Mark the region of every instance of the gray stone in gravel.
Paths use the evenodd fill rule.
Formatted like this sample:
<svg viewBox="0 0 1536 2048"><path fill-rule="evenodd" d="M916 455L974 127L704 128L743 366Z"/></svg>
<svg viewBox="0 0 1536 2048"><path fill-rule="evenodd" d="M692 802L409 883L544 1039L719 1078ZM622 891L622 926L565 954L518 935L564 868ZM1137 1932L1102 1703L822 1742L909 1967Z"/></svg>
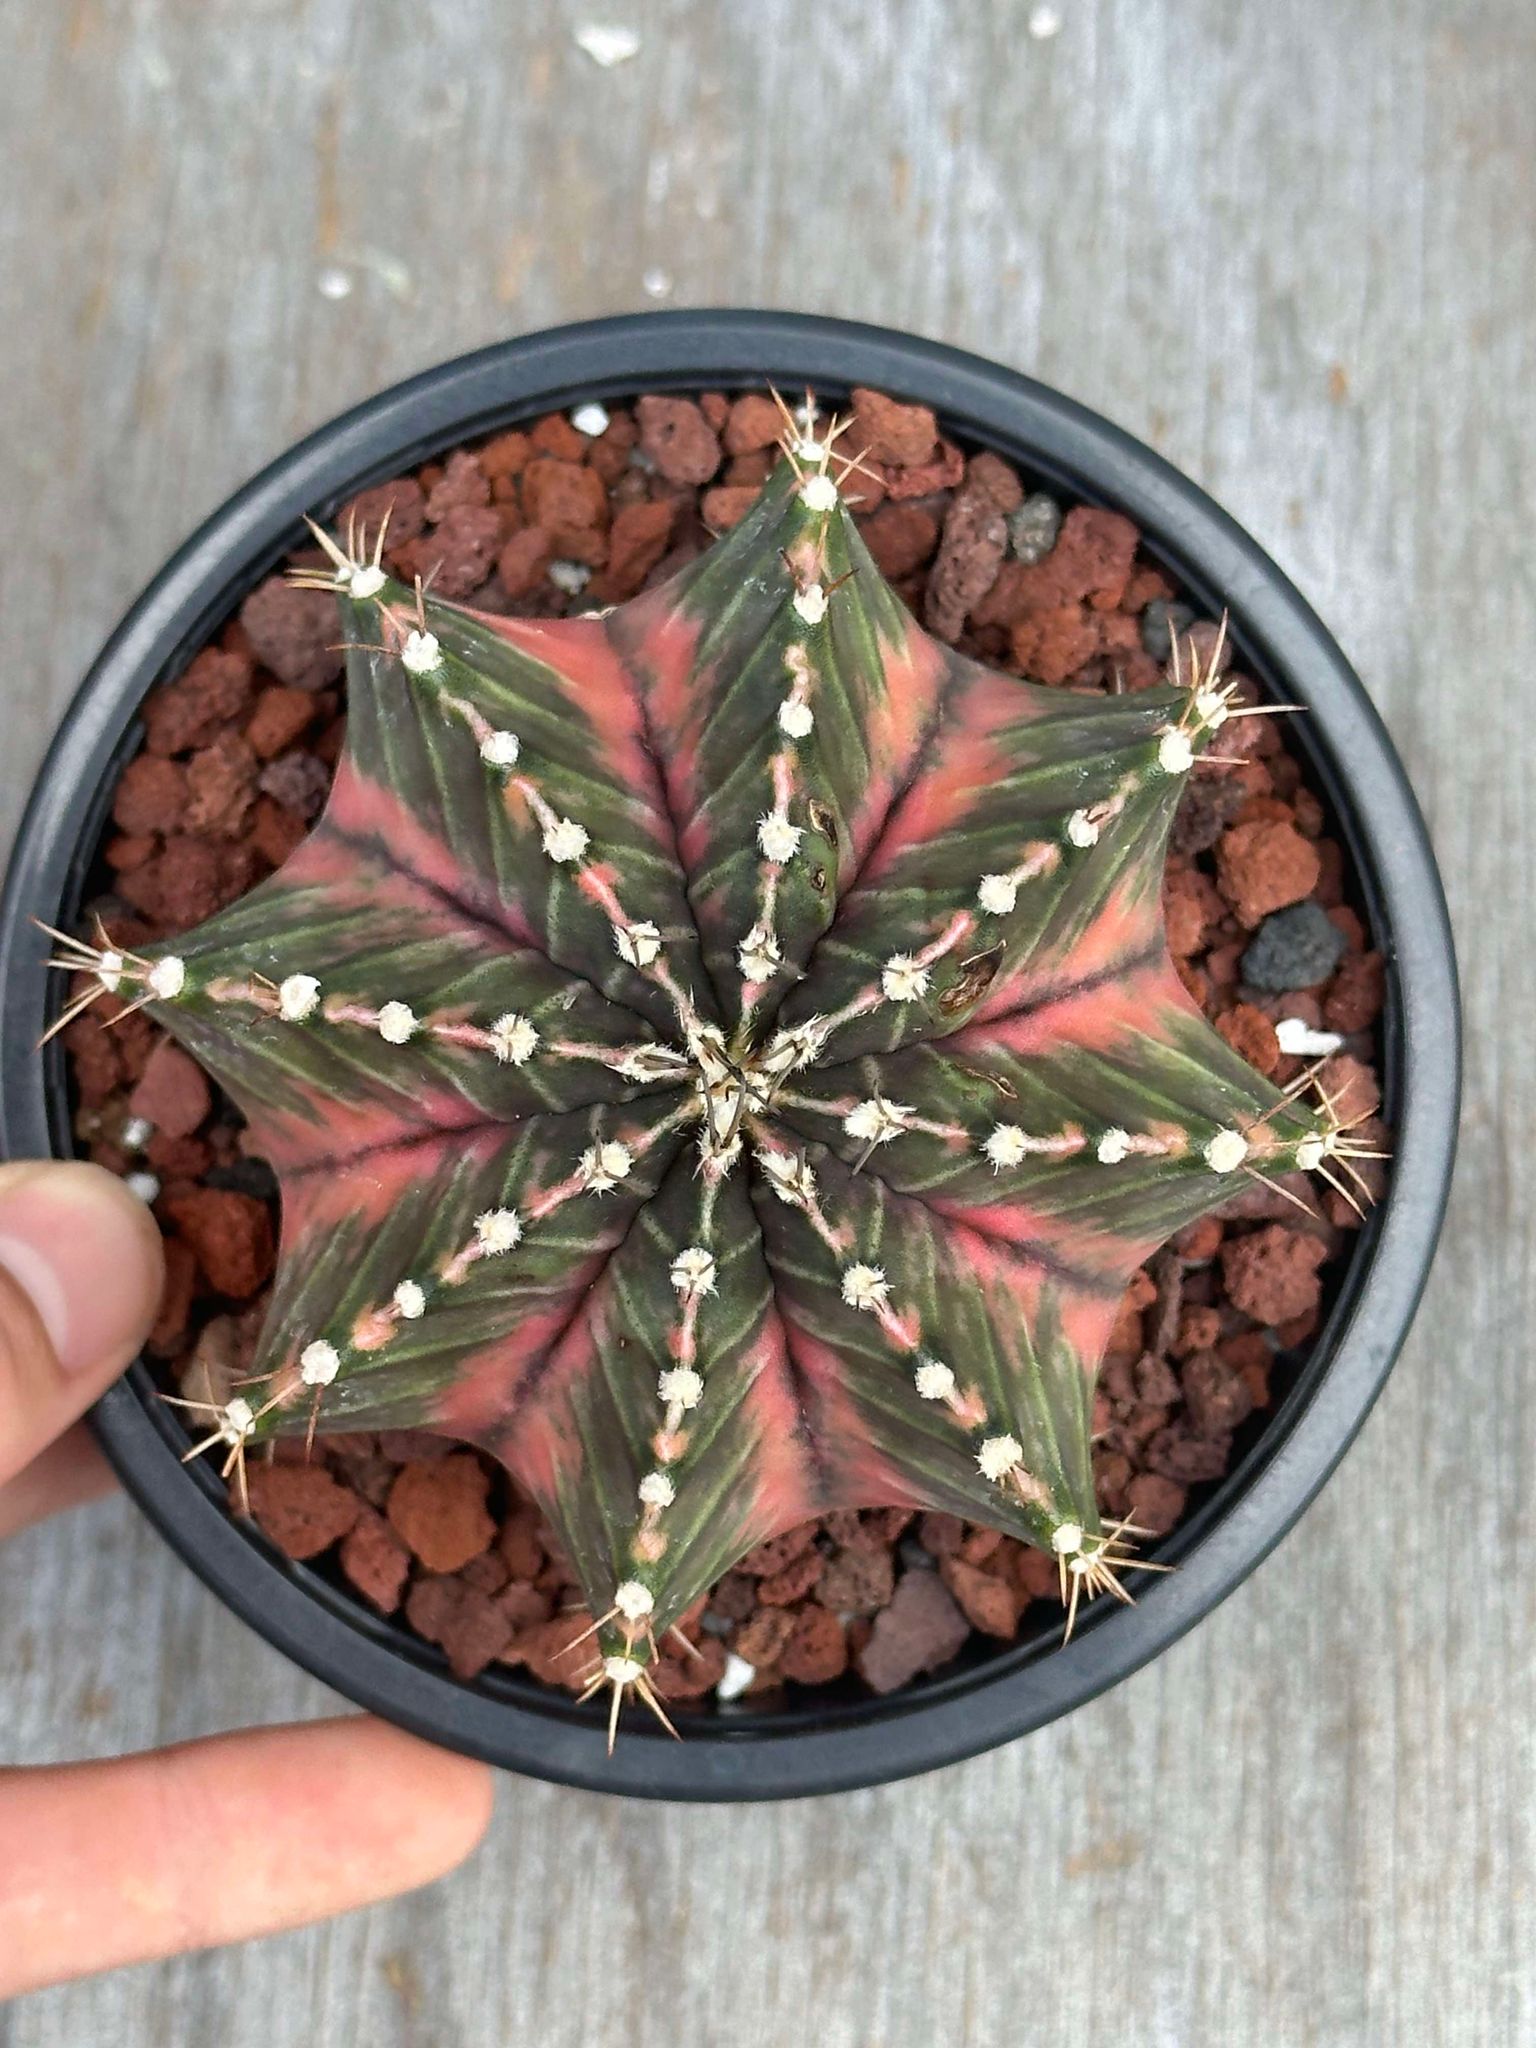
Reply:
<svg viewBox="0 0 1536 2048"><path fill-rule="evenodd" d="M1273 913L1266 918L1243 955L1240 969L1243 981L1256 989L1273 992L1310 988L1329 978L1345 948L1345 938L1317 902L1304 901Z"/></svg>

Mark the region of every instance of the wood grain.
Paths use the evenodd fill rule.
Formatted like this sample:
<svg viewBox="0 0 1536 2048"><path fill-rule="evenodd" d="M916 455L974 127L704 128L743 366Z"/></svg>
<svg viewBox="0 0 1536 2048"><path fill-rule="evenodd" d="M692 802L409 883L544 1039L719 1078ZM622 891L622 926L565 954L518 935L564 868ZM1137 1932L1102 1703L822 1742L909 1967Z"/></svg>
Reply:
<svg viewBox="0 0 1536 2048"><path fill-rule="evenodd" d="M1528 918L1532 857L1536 307L1536 15L1525 0L1294 0L1283 8L1204 0L1060 0L1061 33L1032 39L1024 2L615 0L614 6L423 0L2 0L8 171L0 207L0 434L11 472L0 620L8 746L0 763L0 838L78 673L119 610L195 520L297 433L408 370L514 330L644 304L758 302L885 319L997 354L1109 413L1196 475L1277 556L1342 635L1396 734L1436 833L1462 941L1471 1047L1465 1153L1449 1236L1414 1341L1356 1452L1280 1555L1198 1633L1119 1691L1036 1738L928 1780L839 1800L756 1810L645 1809L508 1780L492 1839L472 1866L431 1893L329 1928L34 1996L0 2016L0 2048L309 2048L748 2041L754 2048L1243 2044L1504 2046L1536 2039L1531 1380L1535 973ZM245 1634L119 1502L17 1543L0 1578L0 1727L9 1760L89 1754L326 1706L326 1695ZM572 28L594 18L640 27L641 54L604 72L574 46Z"/></svg>

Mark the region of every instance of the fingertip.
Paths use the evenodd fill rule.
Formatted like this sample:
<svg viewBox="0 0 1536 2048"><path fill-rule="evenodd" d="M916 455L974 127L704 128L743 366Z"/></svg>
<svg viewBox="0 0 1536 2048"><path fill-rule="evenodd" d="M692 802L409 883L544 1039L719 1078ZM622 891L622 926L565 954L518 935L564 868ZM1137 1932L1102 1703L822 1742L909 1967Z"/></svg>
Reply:
<svg viewBox="0 0 1536 2048"><path fill-rule="evenodd" d="M29 1298L62 1370L106 1382L137 1352L157 1312L163 1283L163 1253L159 1232L145 1204L115 1175L84 1161L27 1161L0 1165L0 1264Z"/></svg>
<svg viewBox="0 0 1536 2048"><path fill-rule="evenodd" d="M344 1717L333 1723L352 1747L366 1772L388 1788L392 1859L401 1890L432 1882L464 1862L482 1842L494 1810L495 1782L491 1769L481 1762L440 1747L372 1717Z"/></svg>

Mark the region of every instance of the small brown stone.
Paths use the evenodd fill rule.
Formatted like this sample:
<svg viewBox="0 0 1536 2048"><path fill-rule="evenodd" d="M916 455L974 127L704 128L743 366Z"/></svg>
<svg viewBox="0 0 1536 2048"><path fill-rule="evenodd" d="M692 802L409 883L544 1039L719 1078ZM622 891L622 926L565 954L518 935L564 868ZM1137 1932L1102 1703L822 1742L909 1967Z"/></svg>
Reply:
<svg viewBox="0 0 1536 2048"><path fill-rule="evenodd" d="M1320 1297L1318 1268L1328 1253L1325 1243L1310 1233L1272 1224L1244 1236L1225 1240L1220 1254L1226 1286L1234 1306L1260 1324L1278 1324L1314 1308Z"/></svg>
<svg viewBox="0 0 1536 2048"><path fill-rule="evenodd" d="M640 445L664 478L678 485L703 485L713 477L721 462L720 439L698 406L689 399L648 394L639 399L636 412L640 428Z"/></svg>
<svg viewBox="0 0 1536 2048"><path fill-rule="evenodd" d="M758 393L748 393L736 399L730 407L723 434L725 449L733 456L774 448L784 430L784 417L771 398Z"/></svg>
<svg viewBox="0 0 1536 2048"><path fill-rule="evenodd" d="M470 1453L454 1453L437 1460L405 1464L391 1489L387 1509L389 1522L429 1571L452 1573L488 1547L496 1534L496 1525L486 1508L488 1478L478 1459Z"/></svg>
<svg viewBox="0 0 1536 2048"><path fill-rule="evenodd" d="M784 1677L808 1685L828 1683L842 1675L848 1665L848 1646L845 1628L837 1616L825 1608L811 1605L799 1613L779 1659L779 1667Z"/></svg>
<svg viewBox="0 0 1536 2048"><path fill-rule="evenodd" d="M1264 820L1235 825L1223 835L1216 848L1218 883L1244 928L1254 930L1270 912L1300 901L1311 893L1319 878L1319 862L1315 845L1296 832L1293 825L1276 820Z"/></svg>
<svg viewBox="0 0 1536 2048"><path fill-rule="evenodd" d="M1006 1640L1011 1639L1016 1632L1023 1604L1021 1594L1016 1584L987 1572L961 1558L946 1560L941 1568L943 1579L972 1627L984 1633Z"/></svg>
<svg viewBox="0 0 1536 2048"><path fill-rule="evenodd" d="M283 683L306 692L321 689L342 672L343 661L334 600L327 592L296 588L277 575L269 577L245 600L240 612L240 622L259 660Z"/></svg>
<svg viewBox="0 0 1536 2048"><path fill-rule="evenodd" d="M370 1507L363 1507L343 1541L338 1561L349 1582L382 1614L396 1611L410 1570L408 1552L382 1515Z"/></svg>
<svg viewBox="0 0 1536 2048"><path fill-rule="evenodd" d="M337 1484L327 1469L319 1464L269 1464L247 1459L247 1479L252 1515L265 1535L288 1557L302 1561L316 1556L344 1537L357 1521L362 1507L353 1492Z"/></svg>
<svg viewBox="0 0 1536 2048"><path fill-rule="evenodd" d="M197 1129L211 1111L212 1099L208 1079L194 1060L171 1041L166 1039L154 1049L129 1100L130 1113L149 1122L169 1137L185 1137Z"/></svg>
<svg viewBox="0 0 1536 2048"><path fill-rule="evenodd" d="M238 1300L250 1299L271 1275L274 1259L272 1224L265 1204L235 1190L194 1187L162 1197L165 1214L193 1250L212 1290Z"/></svg>
<svg viewBox="0 0 1536 2048"><path fill-rule="evenodd" d="M876 1617L869 1638L858 1653L858 1667L867 1684L877 1693L891 1692L922 1672L937 1668L959 1652L969 1633L969 1623L951 1595L933 1570L915 1570L903 1575L889 1604Z"/></svg>
<svg viewBox="0 0 1536 2048"><path fill-rule="evenodd" d="M313 694L275 684L259 693L245 730L246 743L260 760L267 761L284 752L305 732L315 715L316 703Z"/></svg>
<svg viewBox="0 0 1536 2048"><path fill-rule="evenodd" d="M901 403L873 389L858 387L852 391L852 405L863 445L878 460L904 469L926 464L933 455L938 437L937 423L933 411L928 407Z"/></svg>

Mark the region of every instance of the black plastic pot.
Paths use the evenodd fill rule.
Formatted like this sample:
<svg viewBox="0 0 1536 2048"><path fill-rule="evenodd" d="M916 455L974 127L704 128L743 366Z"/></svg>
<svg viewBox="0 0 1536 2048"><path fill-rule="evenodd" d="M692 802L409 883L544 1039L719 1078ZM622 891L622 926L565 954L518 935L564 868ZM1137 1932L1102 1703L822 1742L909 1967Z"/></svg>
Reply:
<svg viewBox="0 0 1536 2048"><path fill-rule="evenodd" d="M95 1428L122 1481L174 1548L237 1613L280 1649L353 1700L437 1741L539 1777L647 1797L736 1801L825 1792L913 1775L1012 1739L1083 1703L1166 1648L1245 1578L1300 1515L1353 1439L1394 1361L1415 1310L1438 1233L1453 1160L1459 1081L1459 1025L1453 949L1441 887L1417 805L1373 707L1335 642L1273 562L1201 492L1144 445L1049 389L973 356L874 327L791 315L725 311L658 314L586 323L503 343L417 376L323 428L279 459L204 524L137 601L89 673L44 766L22 827L0 912L0 1152L21 1157L72 1150L62 1058L33 1053L53 1001L33 916L67 928L75 915L118 771L137 746L137 711L149 687L180 667L300 537L302 514L326 515L355 490L522 416L646 390L811 386L830 400L863 382L933 406L959 440L992 447L1068 498L1115 506L1141 526L1146 548L1208 613L1230 608L1241 664L1279 698L1309 707L1293 727L1345 843L1374 941L1388 956L1388 1001L1383 1021L1385 1112L1396 1132L1390 1191L1360 1237L1308 1359L1236 1468L1158 1552L1179 1570L1141 1585L1134 1609L1100 1602L1065 1649L1057 1625L1005 1650L979 1651L892 1698L810 1696L769 1712L744 1704L691 1715L680 1746L637 1722L608 1760L592 1713L509 1671L462 1686L420 1640L361 1606L336 1579L281 1559L251 1528L231 1520L208 1462L182 1467L183 1431L137 1366L96 1407Z"/></svg>

